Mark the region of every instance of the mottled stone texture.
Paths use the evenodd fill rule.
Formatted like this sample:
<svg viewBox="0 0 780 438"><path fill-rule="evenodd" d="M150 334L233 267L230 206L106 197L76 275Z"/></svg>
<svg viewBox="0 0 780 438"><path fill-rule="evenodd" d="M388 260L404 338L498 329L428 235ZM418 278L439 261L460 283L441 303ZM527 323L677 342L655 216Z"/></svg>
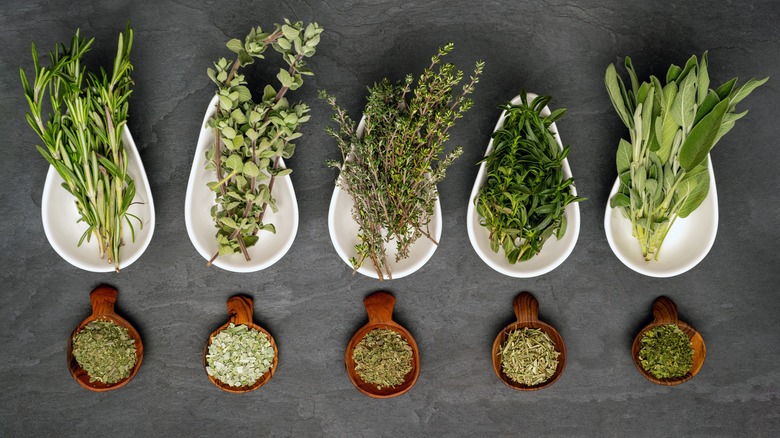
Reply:
<svg viewBox="0 0 780 438"><path fill-rule="evenodd" d="M0 10L0 162L1 188L0 257L0 435L7 436L590 436L777 436L780 432L779 378L780 236L777 226L780 186L777 109L780 74L780 6L776 2L546 1L355 1L341 2L291 1L178 2L32 0L24 2L3 1ZM309 101L314 113L291 164L301 215L298 237L288 254L272 268L253 274L234 274L207 267L188 239L183 213L185 191L203 112L214 90L204 71L216 57L229 55L223 44L257 24L268 26L285 18L319 22L326 29L311 66L317 75L289 97ZM474 95L475 106L453 131L448 148L463 144L465 151L440 186L444 218L444 236L434 258L415 275L385 284L351 274L329 243L326 216L335 173L323 163L339 155L335 144L322 132L330 114L315 92L327 88L356 118L364 102L365 86L386 76L397 79L407 72L419 73L438 45L454 41L453 61L466 70L478 59L486 60L485 74ZM157 208L157 229L147 252L119 275L82 272L66 263L49 247L40 222L40 201L47 165L34 149L37 139L24 121L25 108L17 68L30 68L29 44L34 39L41 51L69 38L77 27L97 40L88 64L110 66L116 35L129 19L135 29L135 85L129 123L147 169ZM623 266L608 248L602 223L605 202L616 172L613 159L619 137L626 134L603 88L604 67L630 53L641 76L665 74L666 67L709 49L713 81L770 75L774 78L742 104L750 112L712 153L721 210L719 235L708 257L692 271L672 279L645 278ZM527 280L508 279L481 262L468 243L465 222L468 195L501 102L523 89L554 95L553 106L570 109L559 125L564 141L572 146L570 161L580 193L590 199L581 205L583 222L578 244L570 258L550 274ZM383 287L397 295L396 317L415 335L422 353L422 372L415 388L399 399L369 400L353 388L343 369L343 350L353 332L366 321L360 300L367 294ZM135 380L121 390L100 394L86 392L71 379L64 360L67 334L89 313L88 292L103 281L120 289L119 310L140 329L146 348L145 361ZM200 362L206 336L225 320L225 300L238 291L255 297L257 321L273 333L280 347L279 371L267 386L246 396L218 391L207 379ZM541 317L557 327L568 344L569 363L560 381L545 391L525 394L508 390L493 374L489 354L493 337L512 317L511 298L522 289L533 292L541 303ZM675 389L653 385L637 374L629 354L632 337L648 321L651 302L662 293L675 299L685 320L701 330L708 347L708 359L697 378ZM279 63L253 64L249 76L257 87L272 78Z"/></svg>

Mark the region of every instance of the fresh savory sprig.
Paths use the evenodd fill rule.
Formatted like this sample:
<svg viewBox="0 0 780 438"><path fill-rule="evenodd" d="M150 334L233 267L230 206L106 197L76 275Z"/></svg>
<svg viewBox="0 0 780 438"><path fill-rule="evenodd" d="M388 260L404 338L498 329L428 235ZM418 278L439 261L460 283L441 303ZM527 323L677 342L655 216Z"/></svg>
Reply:
<svg viewBox="0 0 780 438"><path fill-rule="evenodd" d="M127 225L134 241L135 233L131 218L143 226L139 218L128 212L135 195L135 183L128 174L128 158L122 142L122 132L127 120L132 81L130 75L133 69L129 59L133 38L132 29L128 26L124 34L120 33L112 72L109 77L102 69L99 75L87 71L80 60L91 49L94 39L83 39L78 29L68 46L61 44L49 53L50 67L41 66L35 44L31 45L35 74L31 85L24 71L20 69L21 80L30 109L26 119L45 146L37 146L38 150L63 179L63 188L73 195L80 219L87 227L78 242L78 246L94 237L97 242L101 258L105 258L119 271L123 226ZM44 115L44 106L48 107L48 119ZM45 104L47 93L50 106Z"/></svg>
<svg viewBox="0 0 780 438"><path fill-rule="evenodd" d="M214 63L214 68L208 68L208 75L218 86L217 94L219 98L216 114L207 122L207 126L215 130L215 144L206 153L207 169L215 171L217 180L208 184L216 194L216 204L211 211L217 230L216 236L220 250L209 260L209 266L218 256L241 252L248 262L250 258L247 248L259 242L258 232L262 230L275 233L274 225L263 220L268 206L276 213L277 207L272 192L276 178L290 174L293 170L280 167L280 160L290 158L296 149L293 140L301 137L300 128L309 118L309 107L302 103L291 105L285 96L288 91L298 89L303 83L303 75L313 75L304 62L304 58L314 55L323 29L315 23L305 26L300 22L285 21L284 25L277 24L273 32L265 32L259 27L252 29L244 41L232 38L226 46L237 55L231 64L225 57ZM265 51L269 46L280 53L287 66L278 72L279 89L267 84L258 103L253 101L244 76L238 73L239 68L253 63L255 59L263 59Z"/></svg>
<svg viewBox="0 0 780 438"><path fill-rule="evenodd" d="M386 254L385 243L396 240L396 261L409 257L409 248L418 238L425 236L436 243L428 228L433 215L438 194L436 184L443 180L447 167L463 152L460 147L444 155L443 143L449 138L449 129L474 104L467 96L473 91L485 64L478 61L473 74L459 92L453 90L463 81L463 73L450 63L441 63L441 57L450 53L454 46L450 43L440 49L415 84L412 75L407 75L403 81L392 83L387 78L369 88L368 101L364 110L364 130L358 131L355 123L342 108L337 105L335 98L322 91L321 97L327 100L334 111L332 119L338 125L337 129L329 127L325 130L336 139L342 155L341 161L330 161L328 165L341 170L336 184L354 199L353 217L359 226L359 244L355 246L357 255L350 260L355 271L367 260L371 261L380 279L392 277Z"/></svg>
<svg viewBox="0 0 780 438"><path fill-rule="evenodd" d="M619 192L609 201L612 208L620 208L624 216L631 220L633 234L639 241L642 253L647 261L657 260L664 239L678 217L685 218L699 207L709 192L709 179L707 155L717 142L732 129L736 121L745 116L748 112L737 113L735 106L769 78L751 79L740 87L736 86L737 78L733 78L716 89L709 88L708 59L706 51L699 62L693 55L682 69L674 64L668 69L665 86L653 75L648 82L639 83L630 58L626 56L624 65L630 77L631 87L627 89L612 63L606 70L605 84L614 107L622 121L629 128L630 140L620 139L616 161L620 184Z"/></svg>
<svg viewBox="0 0 780 438"><path fill-rule="evenodd" d="M493 134L493 150L478 163L486 163L487 179L474 201L481 225L489 230L490 247L495 253L503 248L506 259L512 264L530 259L540 252L546 240L554 234L560 240L565 233L567 226L565 208L569 203L585 200L572 194L573 178L563 179L562 163L570 151L570 146L561 149L549 127L565 113L565 109L558 109L545 117L540 114L552 98L548 96L538 96L528 105L526 91L521 94L522 102L518 105L507 103L500 107L506 112L503 127Z"/></svg>

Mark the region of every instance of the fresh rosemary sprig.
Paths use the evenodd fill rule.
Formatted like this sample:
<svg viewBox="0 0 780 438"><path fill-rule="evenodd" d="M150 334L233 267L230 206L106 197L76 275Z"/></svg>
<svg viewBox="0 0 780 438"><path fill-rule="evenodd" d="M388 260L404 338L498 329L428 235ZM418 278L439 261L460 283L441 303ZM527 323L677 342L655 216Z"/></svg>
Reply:
<svg viewBox="0 0 780 438"><path fill-rule="evenodd" d="M264 32L259 26L251 30L244 42L234 38L226 44L238 56L231 64L225 57L214 63L215 69L208 68L208 75L218 86L219 101L215 116L207 121L207 126L215 130L215 145L206 152L207 168L216 172L217 181L209 183L209 188L216 192L216 204L211 211L217 230L216 236L220 250L208 261L209 266L218 256L241 252L248 262L250 258L247 248L258 243L257 233L262 230L275 233L275 225L262 221L268 205L275 213L277 209L272 192L276 178L290 174L293 170L280 168L280 158L289 159L293 154L296 146L291 142L301 136L300 125L309 120L309 107L302 103L290 105L285 96L288 90L297 90L303 83L303 75L314 75L306 66L302 58L314 55L322 30L315 22L305 27L301 22L292 23L287 19L283 25L276 24L273 32ZM253 63L255 59L262 59L268 45L280 53L288 67L280 69L277 78L281 85L278 90L266 84L261 101L254 102L243 75L237 73L239 68Z"/></svg>
<svg viewBox="0 0 780 438"><path fill-rule="evenodd" d="M736 88L736 77L714 90L709 88L708 59L706 51L699 62L693 55L682 69L674 64L668 69L665 86L653 75L648 82L639 83L630 58L626 56L624 65L629 75L631 87L627 89L612 63L606 70L605 84L616 112L629 130L630 140L620 139L616 161L621 188L610 200L611 208L620 208L623 215L631 221L633 235L638 241L646 261L657 260L665 237L678 217L685 218L701 205L709 192L708 154L715 145L748 112L737 113L735 106L769 78L751 79L741 86Z"/></svg>
<svg viewBox="0 0 780 438"><path fill-rule="evenodd" d="M479 223L490 231L490 247L496 253L502 247L509 264L528 260L540 252L546 240L554 234L560 240L565 233L567 226L565 208L570 203L586 200L571 193L573 178L563 179L562 163L570 151L569 145L561 149L549 127L565 113L565 109L557 109L545 118L540 113L551 100L550 96L538 96L529 105L523 90L520 105L506 103L500 107L506 111L503 128L493 133L494 149L479 163L486 162L487 179L474 202L481 219Z"/></svg>
<svg viewBox="0 0 780 438"><path fill-rule="evenodd" d="M135 184L128 174L128 158L122 142L122 132L127 120L132 68L129 58L133 40L133 30L128 26L124 34L119 35L117 52L111 76L101 69L100 75L87 72L80 60L90 49L95 39L82 39L78 29L69 46L62 44L49 53L51 65L47 68L40 65L37 51L33 42L32 52L35 74L32 87L23 69L19 72L30 110L26 119L46 147L37 146L38 150L65 181L62 186L74 196L80 218L88 227L79 240L78 246L94 237L97 241L101 258L105 258L119 271L123 226L127 223L134 241L135 233L130 217L136 219L142 228L140 219L127 211L135 195ZM48 92L50 104L48 119L44 120L44 99Z"/></svg>
<svg viewBox="0 0 780 438"><path fill-rule="evenodd" d="M350 260L355 271L367 260L371 261L380 279L393 277L386 256L385 243L395 240L397 252L396 261L409 257L409 247L423 235L436 243L428 228L438 195L436 184L444 179L447 167L463 152L460 147L442 157L444 143L449 137L449 129L474 103L466 96L472 92L483 69L483 62L477 62L473 75L459 93L452 90L463 80L463 73L450 63L441 64L440 58L451 52L454 46L451 42L440 49L414 85L412 75L407 75L403 81L391 83L387 78L369 88L368 100L363 114L365 121L364 129L358 133L355 123L336 102L335 98L322 91L320 96L327 100L335 112L332 117L339 129L329 127L325 130L336 139L342 155L341 160L327 162L331 166L341 170L336 184L352 196L355 205L352 214L360 229L358 237L360 242L355 248L358 255Z"/></svg>

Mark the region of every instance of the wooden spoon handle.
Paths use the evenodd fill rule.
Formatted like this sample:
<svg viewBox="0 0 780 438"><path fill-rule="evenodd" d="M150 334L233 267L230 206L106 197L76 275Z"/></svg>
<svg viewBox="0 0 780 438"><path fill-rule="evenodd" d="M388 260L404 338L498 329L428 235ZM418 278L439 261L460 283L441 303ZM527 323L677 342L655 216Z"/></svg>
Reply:
<svg viewBox="0 0 780 438"><path fill-rule="evenodd" d="M396 299L390 293L381 291L367 296L364 300L364 305L366 309L370 323L392 323L392 315Z"/></svg>
<svg viewBox="0 0 780 438"><path fill-rule="evenodd" d="M241 295L237 295L232 297L227 301L227 305L229 317L229 321L236 325L247 324L253 324L253 300L249 297Z"/></svg>
<svg viewBox="0 0 780 438"><path fill-rule="evenodd" d="M90 293L90 298L93 316L106 315L111 315L115 314L114 308L118 293L117 290L112 287L104 285L99 286Z"/></svg>
<svg viewBox="0 0 780 438"><path fill-rule="evenodd" d="M678 322L678 312L676 304L672 300L664 296L662 296L655 300L653 307L653 314L655 322L665 324Z"/></svg>
<svg viewBox="0 0 780 438"><path fill-rule="evenodd" d="M518 322L526 323L531 322L539 322L538 317L539 303L533 295L528 292L522 292L517 295L513 302L514 311Z"/></svg>

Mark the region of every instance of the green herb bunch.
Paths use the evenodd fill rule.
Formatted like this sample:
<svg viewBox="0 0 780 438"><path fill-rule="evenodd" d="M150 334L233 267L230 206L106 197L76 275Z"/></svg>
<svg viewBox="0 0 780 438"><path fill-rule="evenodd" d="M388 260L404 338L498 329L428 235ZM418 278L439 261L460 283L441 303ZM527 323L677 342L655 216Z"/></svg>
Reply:
<svg viewBox="0 0 780 438"><path fill-rule="evenodd" d="M646 332L641 339L641 348L639 354L640 363L645 370L657 378L661 379L682 377L688 373L692 367L694 351L690 339L676 324L669 324L657 327Z"/></svg>
<svg viewBox="0 0 780 438"><path fill-rule="evenodd" d="M472 93L484 66L483 62L477 62L473 74L458 93L453 89L463 81L463 73L450 63L442 63L440 58L450 53L454 46L450 43L441 48L414 85L413 75L407 75L404 80L394 83L386 79L369 88L368 100L363 114L364 120L363 129L358 129L346 111L337 105L335 98L323 91L320 96L327 100L334 111L333 118L339 129L329 127L325 130L335 138L342 154L341 160L328 162L330 166L341 169L336 184L352 196L354 203L352 214L360 229L358 237L361 242L355 247L357 255L350 261L356 271L367 259L371 261L380 279L393 277L387 262L385 244L395 239L397 261L408 257L410 246L422 235L437 243L427 229L433 215L438 194L436 186L445 176L446 168L463 152L460 147L444 155L443 143L449 138L449 129L474 103L466 96Z"/></svg>
<svg viewBox="0 0 780 438"><path fill-rule="evenodd" d="M500 107L506 112L503 127L493 134L493 150L479 162L486 162L487 179L474 202L478 213L481 217L480 224L488 229L491 249L496 253L502 247L509 263L528 260L540 252L546 240L554 234L560 240L565 233L567 226L565 208L568 204L586 199L574 195L571 190L573 178L563 179L562 163L570 151L569 145L561 149L550 129L550 125L565 114L565 109L558 109L545 117L540 114L552 98L548 96L538 96L529 104L524 90L521 94L522 102L518 105L507 103Z"/></svg>
<svg viewBox="0 0 780 438"><path fill-rule="evenodd" d="M129 26L119 35L116 55L110 75L102 69L98 75L87 71L81 59L91 49L94 39L83 39L78 29L68 46L61 44L49 53L50 67L41 66L35 44L31 45L35 74L31 85L24 70L20 69L21 80L30 110L26 117L29 124L44 143L44 147L36 146L39 152L65 181L61 186L73 196L80 218L88 227L78 241L78 246L94 237L97 242L101 258L105 258L119 271L123 226L128 225L133 241L136 233L130 218L136 219L142 228L141 219L127 212L135 195L135 184L128 174L128 158L122 142L122 132L128 117L128 100L133 82L130 76L133 68L129 58L133 40L133 33Z"/></svg>
<svg viewBox="0 0 780 438"><path fill-rule="evenodd" d="M389 329L374 329L367 333L358 343L353 351L352 357L355 362L355 371L363 381L376 385L379 390L389 387L394 387L403 383L407 374L412 370L412 361L413 355L411 346L397 331Z"/></svg>
<svg viewBox="0 0 780 438"><path fill-rule="evenodd" d="M131 373L137 361L137 352L135 342L130 336L127 329L110 321L97 320L89 323L72 338L72 353L81 368L87 372L91 382L98 381L105 384L112 384L128 377Z"/></svg>
<svg viewBox="0 0 780 438"><path fill-rule="evenodd" d="M216 236L220 250L209 260L210 265L218 256L242 252L247 261L251 258L246 249L258 243L260 230L275 232L275 225L262 221L268 205L276 213L277 207L272 192L275 179L290 174L291 170L280 167L280 159L292 157L295 149L294 140L301 137L300 128L309 118L309 107L302 103L291 105L285 96L288 91L298 89L303 83L303 75L314 75L306 66L304 58L313 56L323 30L315 23L305 26L300 22L285 20L285 24L277 25L273 32L265 32L259 27L252 29L243 42L238 39L231 39L226 46L238 56L232 63L223 58L214 63L214 69L208 68L208 76L217 84L219 100L215 116L208 120L207 126L215 130L215 144L206 152L207 168L216 172L217 181L209 183L209 188L216 193L216 204L211 211L217 230ZM253 101L244 76L237 73L238 69L253 63L255 59L263 59L268 46L280 53L287 66L278 72L279 89L267 84L258 103Z"/></svg>
<svg viewBox="0 0 780 438"><path fill-rule="evenodd" d="M614 107L624 124L629 128L630 140L620 139L616 160L621 189L610 201L611 208L620 208L624 216L631 220L633 233L639 242L646 261L657 260L664 239L677 218L689 216L705 199L709 190L709 179L707 155L714 146L747 112L737 113L735 107L756 88L769 79L751 79L737 88L735 77L714 90L710 88L706 51L699 62L693 55L682 69L674 64L668 69L665 86L653 75L648 82L639 83L630 58L626 56L624 65L630 77L631 87L627 89L612 64L606 70L605 84Z"/></svg>

